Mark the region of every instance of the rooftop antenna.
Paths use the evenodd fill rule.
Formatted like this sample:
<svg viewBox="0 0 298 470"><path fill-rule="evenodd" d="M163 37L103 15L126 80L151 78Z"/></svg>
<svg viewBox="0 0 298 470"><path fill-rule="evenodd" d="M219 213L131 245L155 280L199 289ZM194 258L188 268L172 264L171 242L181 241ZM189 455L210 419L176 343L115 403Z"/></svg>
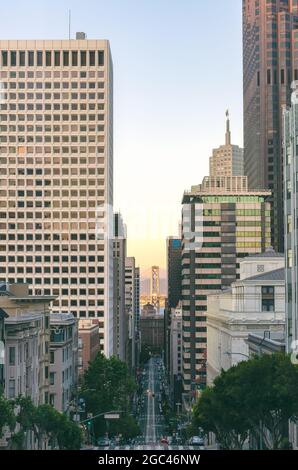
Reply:
<svg viewBox="0 0 298 470"><path fill-rule="evenodd" d="M68 14L69 18L69 41L71 38L71 11L69 8L69 16Z"/></svg>
<svg viewBox="0 0 298 470"><path fill-rule="evenodd" d="M226 111L226 119L227 117L226 124L226 145L230 145L231 143L231 139L230 122L230 116L228 108Z"/></svg>

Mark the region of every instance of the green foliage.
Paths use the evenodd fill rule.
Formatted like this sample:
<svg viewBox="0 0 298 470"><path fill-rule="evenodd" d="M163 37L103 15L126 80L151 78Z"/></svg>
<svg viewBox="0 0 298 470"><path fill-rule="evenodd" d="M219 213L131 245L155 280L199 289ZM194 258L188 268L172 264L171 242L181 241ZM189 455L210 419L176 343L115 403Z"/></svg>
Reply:
<svg viewBox="0 0 298 470"><path fill-rule="evenodd" d="M50 405L45 404L38 407L36 411L36 425L39 430L39 433L49 439L49 441L53 447L57 444L60 449L75 450L80 449L82 437L80 428L65 415L59 412Z"/></svg>
<svg viewBox="0 0 298 470"><path fill-rule="evenodd" d="M13 404L7 400L1 395L0 396L0 439L3 435L3 427L6 426L13 428L15 424L15 418L13 410Z"/></svg>
<svg viewBox="0 0 298 470"><path fill-rule="evenodd" d="M52 448L59 447L59 449L77 450L80 449L82 440L82 433L80 428L64 414L60 413L50 405L46 404L35 407L30 397L20 396L14 400L6 400L0 396L0 432L4 425L9 425L12 430L19 429L12 434L10 441L11 448L16 449L23 449L25 442L25 433L29 431L33 432L38 440L40 450L43 446L46 440ZM18 428L14 427L18 423Z"/></svg>
<svg viewBox="0 0 298 470"><path fill-rule="evenodd" d="M151 349L149 345L142 345L140 355L140 363L142 366L148 362L150 360L151 356Z"/></svg>
<svg viewBox="0 0 298 470"><path fill-rule="evenodd" d="M59 424L60 428L57 434L57 438L59 449L70 450L79 450L81 446L82 440L82 432L80 428L76 424L70 420L64 415L60 415Z"/></svg>
<svg viewBox="0 0 298 470"><path fill-rule="evenodd" d="M111 411L117 411L128 412L130 408L131 397L137 388L135 381L129 373L127 364L114 357L108 359L102 354L98 354L94 361L91 362L88 369L85 373L82 385L82 395L85 399L86 403L86 411L91 412L95 415ZM93 423L96 436L104 433L106 429L104 418L95 419Z"/></svg>
<svg viewBox="0 0 298 470"><path fill-rule="evenodd" d="M36 410L35 417L35 424L38 430L39 437L43 437L49 440L54 447L59 431L61 423L60 414L57 410L50 405L44 404L39 406Z"/></svg>
<svg viewBox="0 0 298 470"><path fill-rule="evenodd" d="M162 351L161 352L161 348L154 347L150 345L146 344L143 344L141 348L140 357L140 365L142 366L148 362L152 356L153 355L161 355Z"/></svg>
<svg viewBox="0 0 298 470"><path fill-rule="evenodd" d="M30 397L19 396L14 402L14 406L16 406L18 410L17 414L16 419L20 426L23 431L34 430L34 425L36 417L36 413L37 409L34 405Z"/></svg>
<svg viewBox="0 0 298 470"><path fill-rule="evenodd" d="M284 436L284 430L289 419L296 419L298 415L298 368L292 364L288 356L281 354L258 356L248 361L244 361L226 371L222 371L221 375L214 380L214 387L205 389L194 409L194 423L204 429L205 432L213 432L223 448L230 449L241 449L249 434L264 442L264 447L271 449L277 449L281 447Z"/></svg>
<svg viewBox="0 0 298 470"><path fill-rule="evenodd" d="M123 416L118 420L112 421L109 426L109 433L112 437L113 436L121 434L122 436L125 440L133 438L141 434L141 431L138 425L133 416L127 414Z"/></svg>
<svg viewBox="0 0 298 470"><path fill-rule="evenodd" d="M25 433L21 429L21 431L15 433L11 436L10 443L11 449L16 450L23 450L24 448Z"/></svg>

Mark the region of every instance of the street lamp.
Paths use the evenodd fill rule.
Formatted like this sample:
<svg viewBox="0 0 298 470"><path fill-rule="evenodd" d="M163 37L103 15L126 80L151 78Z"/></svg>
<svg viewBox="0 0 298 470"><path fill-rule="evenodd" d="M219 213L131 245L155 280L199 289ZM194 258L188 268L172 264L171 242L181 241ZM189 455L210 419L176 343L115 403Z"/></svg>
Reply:
<svg viewBox="0 0 298 470"><path fill-rule="evenodd" d="M180 413L180 406L182 406L182 404L180 403L176 403L177 409L177 414L179 417Z"/></svg>

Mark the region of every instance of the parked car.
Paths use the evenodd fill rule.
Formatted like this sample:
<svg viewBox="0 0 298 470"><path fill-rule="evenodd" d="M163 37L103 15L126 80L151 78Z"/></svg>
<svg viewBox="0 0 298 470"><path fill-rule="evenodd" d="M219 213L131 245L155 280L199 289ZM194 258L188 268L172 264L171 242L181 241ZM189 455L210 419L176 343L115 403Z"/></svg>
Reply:
<svg viewBox="0 0 298 470"><path fill-rule="evenodd" d="M194 436L190 438L189 443L191 445L195 447L204 448L205 443L203 438L199 436ZM201 450L203 450L202 448Z"/></svg>
<svg viewBox="0 0 298 470"><path fill-rule="evenodd" d="M97 443L99 448L101 449L107 447L111 446L110 445L110 440L108 438L104 437L103 438L99 438Z"/></svg>

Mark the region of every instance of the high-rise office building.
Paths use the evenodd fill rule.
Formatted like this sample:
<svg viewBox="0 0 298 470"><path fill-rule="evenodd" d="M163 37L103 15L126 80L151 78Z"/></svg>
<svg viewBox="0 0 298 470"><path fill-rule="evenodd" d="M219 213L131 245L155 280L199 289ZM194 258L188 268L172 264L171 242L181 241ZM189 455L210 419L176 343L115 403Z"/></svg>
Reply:
<svg viewBox="0 0 298 470"><path fill-rule="evenodd" d="M159 312L160 314L160 275L159 266L152 266L151 270L150 291L151 301L152 305L156 308L158 314Z"/></svg>
<svg viewBox="0 0 298 470"><path fill-rule="evenodd" d="M286 347L288 353L297 353L298 349L298 259L297 255L298 239L298 221L297 217L298 205L297 177L298 171L298 149L296 144L298 137L298 82L296 82L292 95L290 109L284 109L284 135L283 139L284 145L284 198L285 218L284 222L285 230L285 247L286 269L286 278L285 282L286 288ZM298 449L298 427L291 423L290 426L290 438L294 449Z"/></svg>
<svg viewBox="0 0 298 470"><path fill-rule="evenodd" d="M267 1L243 0L243 73L244 95L244 174L248 176L249 187L256 189L270 189L272 193L273 208L272 212L273 244L277 251L283 251L283 194L282 121L282 105L290 105L290 85L292 81L298 79L298 0L273 0Z"/></svg>
<svg viewBox="0 0 298 470"><path fill-rule="evenodd" d="M139 268L136 266L135 257L127 257L125 264L125 306L128 323L128 335L126 345L126 358L131 370L134 371L138 363L138 359L140 327L140 273Z"/></svg>
<svg viewBox="0 0 298 470"><path fill-rule="evenodd" d="M53 306L53 312L72 312L77 318L93 318L98 320L102 351L109 357L113 352L113 234L109 232L111 225L108 221L112 215L113 193L113 80L112 63L109 42L105 40L88 40L81 33L76 40L0 40L0 77L4 90L0 113L0 168L1 178L0 247L1 281L16 282L26 282L31 285L33 294L53 295L58 297Z"/></svg>
<svg viewBox="0 0 298 470"><path fill-rule="evenodd" d="M271 244L270 227L270 191L248 191L246 179L240 176L234 177L204 178L203 184L192 188L190 192L185 192L183 199L182 222L182 276L183 380L184 392L191 392L196 395L197 390L205 386L206 382L206 348L207 338L206 321L207 295L223 288L229 288L231 284L239 278L239 263L242 258L250 254L263 252Z"/></svg>
<svg viewBox="0 0 298 470"><path fill-rule="evenodd" d="M177 237L168 237L167 242L167 277L168 285L167 296L168 308L175 308L178 304L181 299L181 239Z"/></svg>
<svg viewBox="0 0 298 470"><path fill-rule="evenodd" d="M226 125L225 144L216 149L213 149L212 155L209 160L209 174L211 177L216 176L244 176L244 160L243 149L238 146L231 143L231 135L229 113L227 110L226 115Z"/></svg>
<svg viewBox="0 0 298 470"><path fill-rule="evenodd" d="M176 408L177 403L181 402L182 384L182 307L181 303L176 306L176 308L172 308L171 312L170 335L169 339L170 343L169 375L170 393L170 400L173 408Z"/></svg>
<svg viewBox="0 0 298 470"><path fill-rule="evenodd" d="M141 346L141 341L140 320L140 297L141 293L140 288L140 279L141 281L140 272L140 268L136 266L135 273L135 361L136 367L139 367L139 363Z"/></svg>
<svg viewBox="0 0 298 470"><path fill-rule="evenodd" d="M125 345L127 340L128 328L128 324L125 309L125 263L127 252L127 240L126 227L123 221L123 219L120 213L114 213L114 236L113 245L114 267L114 326L114 355L124 361L125 359Z"/></svg>
<svg viewBox="0 0 298 470"><path fill-rule="evenodd" d="M172 309L176 308L181 299L181 238L177 237L168 237L166 242L167 252L167 297L164 315L164 330L165 336L164 341L165 355L164 355L166 370L170 373L171 350L170 346L171 342L171 315Z"/></svg>

